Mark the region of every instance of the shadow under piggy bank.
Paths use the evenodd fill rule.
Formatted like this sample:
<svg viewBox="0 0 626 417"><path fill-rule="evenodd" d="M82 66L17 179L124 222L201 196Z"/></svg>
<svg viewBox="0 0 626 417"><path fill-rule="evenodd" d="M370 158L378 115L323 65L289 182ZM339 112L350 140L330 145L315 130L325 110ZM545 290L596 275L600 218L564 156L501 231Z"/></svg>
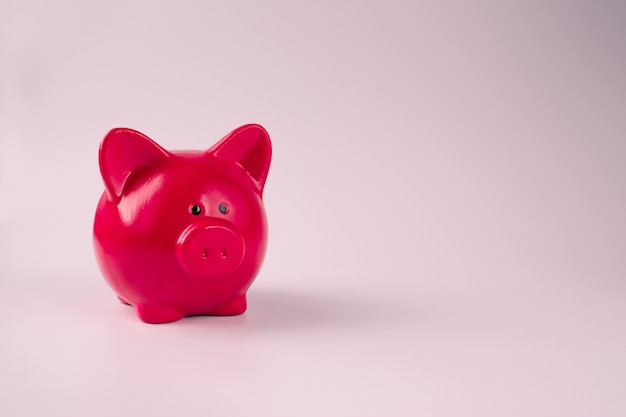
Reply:
<svg viewBox="0 0 626 417"><path fill-rule="evenodd" d="M349 296L339 293L326 293L322 292L310 293L304 293L292 291L273 291L261 289L249 292L249 306L246 314L246 325L253 329L265 331L287 329L309 329L313 327L335 327L367 325L382 321L389 320L389 314L384 314L385 309L376 299L363 296Z"/></svg>

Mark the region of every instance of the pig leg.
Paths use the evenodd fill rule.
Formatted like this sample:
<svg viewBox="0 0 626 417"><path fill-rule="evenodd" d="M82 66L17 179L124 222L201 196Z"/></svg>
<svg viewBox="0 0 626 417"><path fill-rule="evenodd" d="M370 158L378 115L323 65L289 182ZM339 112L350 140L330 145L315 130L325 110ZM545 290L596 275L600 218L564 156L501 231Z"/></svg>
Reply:
<svg viewBox="0 0 626 417"><path fill-rule="evenodd" d="M246 295L244 294L233 299L223 304L210 312L211 315L228 316L241 314L245 312L247 307Z"/></svg>
<svg viewBox="0 0 626 417"><path fill-rule="evenodd" d="M136 307L136 311L139 318L146 323L156 324L172 322L176 321L184 317L184 315L178 311L169 307L160 305L145 303L147 304L138 304Z"/></svg>

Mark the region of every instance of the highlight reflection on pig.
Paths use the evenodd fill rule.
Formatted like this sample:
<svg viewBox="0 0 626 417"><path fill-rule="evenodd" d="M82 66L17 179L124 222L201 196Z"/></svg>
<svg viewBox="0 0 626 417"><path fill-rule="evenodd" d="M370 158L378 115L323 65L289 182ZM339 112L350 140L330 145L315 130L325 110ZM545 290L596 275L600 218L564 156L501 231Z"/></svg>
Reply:
<svg viewBox="0 0 626 417"><path fill-rule="evenodd" d="M94 224L94 247L100 270L121 301L134 306L141 321L152 323L172 322L189 315L236 315L246 311L246 292L260 269L267 246L267 224L262 195L271 160L271 144L267 132L259 125L250 124L239 127L206 151L167 151L146 136L132 129L118 128L108 133L100 145L99 162L105 189L97 207Z"/></svg>

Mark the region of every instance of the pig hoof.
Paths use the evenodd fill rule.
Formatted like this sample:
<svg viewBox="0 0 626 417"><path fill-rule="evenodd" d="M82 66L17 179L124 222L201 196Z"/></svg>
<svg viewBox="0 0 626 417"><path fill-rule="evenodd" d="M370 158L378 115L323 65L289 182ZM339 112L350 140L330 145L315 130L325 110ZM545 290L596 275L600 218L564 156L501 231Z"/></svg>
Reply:
<svg viewBox="0 0 626 417"><path fill-rule="evenodd" d="M237 297L213 310L210 314L212 315L225 316L239 315L245 312L247 307L246 295L241 296Z"/></svg>
<svg viewBox="0 0 626 417"><path fill-rule="evenodd" d="M150 304L139 304L136 308L138 317L144 322L154 324L167 323L176 321L184 317L185 315L176 310L165 306Z"/></svg>

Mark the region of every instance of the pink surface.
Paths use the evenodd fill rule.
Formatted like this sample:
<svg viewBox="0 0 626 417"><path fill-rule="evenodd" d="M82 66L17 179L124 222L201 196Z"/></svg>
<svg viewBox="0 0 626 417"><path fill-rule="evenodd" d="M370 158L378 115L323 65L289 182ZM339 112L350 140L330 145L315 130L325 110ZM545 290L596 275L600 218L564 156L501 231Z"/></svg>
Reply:
<svg viewBox="0 0 626 417"><path fill-rule="evenodd" d="M618 2L399 2L179 2L168 6L136 1L89 3L0 1L0 375L0 415L203 415L591 416L626 416L626 163L626 50L626 9ZM102 188L97 162L98 141L111 126L134 126L168 149L201 149L233 126L255 120L271 131L274 154L264 198L270 230L266 262L249 294L250 308L245 315L231 318L199 317L156 328L137 322L132 309L117 303L99 275L91 247L93 213Z"/></svg>

